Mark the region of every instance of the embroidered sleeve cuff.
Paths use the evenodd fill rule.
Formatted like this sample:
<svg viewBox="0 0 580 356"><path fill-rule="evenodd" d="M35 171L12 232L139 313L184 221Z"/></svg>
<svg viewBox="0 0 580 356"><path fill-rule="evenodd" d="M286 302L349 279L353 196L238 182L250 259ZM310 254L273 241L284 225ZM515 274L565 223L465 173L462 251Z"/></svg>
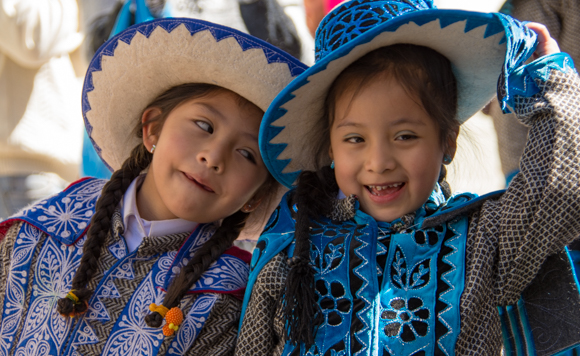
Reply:
<svg viewBox="0 0 580 356"><path fill-rule="evenodd" d="M528 98L540 92L536 79L544 82L548 81L552 70L557 70L563 73L575 72L573 60L567 53L557 53L542 57L526 65L521 66L512 72L509 77L509 85L506 96L501 100L508 106L503 111L507 113L511 111L506 109L508 107L511 109L515 108L515 98L519 96Z"/></svg>

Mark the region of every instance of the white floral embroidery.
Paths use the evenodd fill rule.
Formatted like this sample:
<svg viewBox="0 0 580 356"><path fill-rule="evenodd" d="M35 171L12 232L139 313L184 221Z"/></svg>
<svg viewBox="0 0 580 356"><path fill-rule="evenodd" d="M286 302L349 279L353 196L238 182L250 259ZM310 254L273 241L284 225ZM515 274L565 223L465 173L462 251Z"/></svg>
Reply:
<svg viewBox="0 0 580 356"><path fill-rule="evenodd" d="M91 181L81 183L76 186L72 187L70 192L60 199L44 200L33 206L22 210L18 215L30 217L36 216L36 219L41 222L48 233L60 238L68 238L86 229L89 223L94 211L96 199L101 193L105 180L89 180Z"/></svg>
<svg viewBox="0 0 580 356"><path fill-rule="evenodd" d="M185 319L183 323L179 328L174 341L171 343L171 347L168 351L167 356L173 356L184 355L194 342L198 336L205 323L210 312L217 299L217 294L208 294L206 295L200 295L195 301Z"/></svg>
<svg viewBox="0 0 580 356"><path fill-rule="evenodd" d="M124 240L123 238L119 238L119 240L115 243L109 246L109 250L112 254L113 256L119 260L120 260L126 256L126 252L127 250L125 246Z"/></svg>
<svg viewBox="0 0 580 356"><path fill-rule="evenodd" d="M0 328L0 356L8 355L13 342L13 338L19 326L25 301L28 277L28 272L35 248L42 234L39 230L27 224L23 224L16 240L11 258L10 270L8 274L2 321Z"/></svg>
<svg viewBox="0 0 580 356"><path fill-rule="evenodd" d="M160 269L160 273L158 273L155 277L155 284L159 286L163 286L168 272L178 252L172 251L165 255L160 258L158 262Z"/></svg>
<svg viewBox="0 0 580 356"><path fill-rule="evenodd" d="M118 321L113 333L110 335L104 348L102 354L111 356L116 355L155 355L159 348L164 337L161 328L152 328L147 326L144 319L148 312L148 308L151 303L162 304L163 292L154 287L151 274L150 273L136 291L131 299L127 312L122 314L120 322Z"/></svg>
<svg viewBox="0 0 580 356"><path fill-rule="evenodd" d="M214 290L218 290L233 291L245 288L248 279L249 271L249 266L243 261L236 257L223 254L219 260L214 262L202 276L194 286L194 289L203 289L210 288Z"/></svg>
<svg viewBox="0 0 580 356"><path fill-rule="evenodd" d="M65 296L70 288L73 276L78 267L82 253L82 247L85 237L72 246L67 246L48 238L39 255L35 270L35 274L31 299L22 334L15 352L16 355L39 355L58 354L62 347L69 333L72 322L70 318L63 318L56 311L56 301Z"/></svg>

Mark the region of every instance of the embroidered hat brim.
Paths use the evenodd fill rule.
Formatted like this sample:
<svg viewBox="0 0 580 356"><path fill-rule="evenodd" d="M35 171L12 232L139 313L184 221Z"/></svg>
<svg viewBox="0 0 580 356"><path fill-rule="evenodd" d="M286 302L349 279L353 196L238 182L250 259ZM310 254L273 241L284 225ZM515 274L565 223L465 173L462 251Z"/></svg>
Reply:
<svg viewBox="0 0 580 356"><path fill-rule="evenodd" d="M93 145L104 163L112 170L120 168L132 149L141 142L133 133L144 109L155 98L169 88L186 83L207 83L223 87L237 93L265 111L275 96L296 76L304 71L307 67L289 54L257 38L227 27L199 20L183 18L165 18L143 23L131 27L112 38L97 51L90 64L85 79L82 96L82 110L86 129Z"/></svg>
<svg viewBox="0 0 580 356"><path fill-rule="evenodd" d="M291 83L274 99L263 120L260 132L260 150L269 170L279 182L288 187L292 186L301 170L316 170L314 139L309 134L313 130L316 120L322 116L327 92L338 75L351 64L366 54L378 48L400 43L416 44L434 49L449 59L457 80L458 92L458 103L457 120L462 124L488 103L495 94L498 87L498 78L503 69L506 58L506 34L505 25L497 15L457 10L444 10L430 9L405 13L376 26L330 51Z"/></svg>

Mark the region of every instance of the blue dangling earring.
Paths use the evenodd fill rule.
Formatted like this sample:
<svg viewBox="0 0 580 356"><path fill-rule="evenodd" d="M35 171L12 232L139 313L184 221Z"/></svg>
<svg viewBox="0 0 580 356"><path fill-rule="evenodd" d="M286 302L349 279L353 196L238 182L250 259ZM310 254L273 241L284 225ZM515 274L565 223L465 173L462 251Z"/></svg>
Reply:
<svg viewBox="0 0 580 356"><path fill-rule="evenodd" d="M333 160L330 166L331 169L334 169L335 167L335 165L334 160Z"/></svg>
<svg viewBox="0 0 580 356"><path fill-rule="evenodd" d="M445 154L443 158L443 164L447 165L451 163L452 161L452 159L450 155L449 154Z"/></svg>

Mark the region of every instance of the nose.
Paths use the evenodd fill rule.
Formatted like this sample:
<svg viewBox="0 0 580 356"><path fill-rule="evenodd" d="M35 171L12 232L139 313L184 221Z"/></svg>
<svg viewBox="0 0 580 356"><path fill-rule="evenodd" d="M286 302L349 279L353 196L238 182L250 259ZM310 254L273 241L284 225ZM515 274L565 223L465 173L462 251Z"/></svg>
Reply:
<svg viewBox="0 0 580 356"><path fill-rule="evenodd" d="M224 150L219 147L213 147L213 146L205 149L198 153L197 158L199 162L207 167L207 168L212 170L219 174L223 173L225 168L225 154Z"/></svg>
<svg viewBox="0 0 580 356"><path fill-rule="evenodd" d="M368 171L381 174L382 173L389 170L394 170L397 164L395 155L393 151L385 144L379 144L379 143L371 145L367 151L366 156L365 167Z"/></svg>

